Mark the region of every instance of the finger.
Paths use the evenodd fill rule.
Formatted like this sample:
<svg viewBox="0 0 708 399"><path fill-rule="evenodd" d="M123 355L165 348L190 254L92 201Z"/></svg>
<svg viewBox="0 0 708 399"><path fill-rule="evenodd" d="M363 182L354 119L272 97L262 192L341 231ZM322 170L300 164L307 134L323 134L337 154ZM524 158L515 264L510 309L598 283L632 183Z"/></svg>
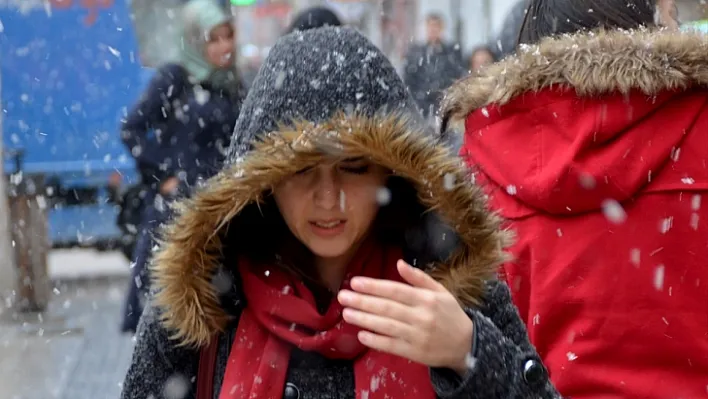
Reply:
<svg viewBox="0 0 708 399"><path fill-rule="evenodd" d="M416 306L419 302L416 297L420 295L420 289L404 283L388 280L363 277L355 277L350 281L351 288L357 292L388 299L411 306Z"/></svg>
<svg viewBox="0 0 708 399"><path fill-rule="evenodd" d="M413 336L414 331L411 326L394 319L364 312L350 308L345 308L343 312L343 317L345 321L349 323L378 334L384 335L390 337L403 339L409 342Z"/></svg>
<svg viewBox="0 0 708 399"><path fill-rule="evenodd" d="M438 292L446 291L446 288L436 281L429 275L423 271L417 268L411 266L403 260L399 260L397 264L397 268L402 278L414 287L422 288Z"/></svg>
<svg viewBox="0 0 708 399"><path fill-rule="evenodd" d="M415 309L411 307L389 299L377 297L346 290L341 290L338 295L339 302L344 306L368 313L393 319L400 321L404 323L414 325L417 321Z"/></svg>
<svg viewBox="0 0 708 399"><path fill-rule="evenodd" d="M414 353L414 348L406 341L399 339L385 336L366 331L360 331L358 334L359 341L364 345L370 348L405 358L415 361L412 357Z"/></svg>

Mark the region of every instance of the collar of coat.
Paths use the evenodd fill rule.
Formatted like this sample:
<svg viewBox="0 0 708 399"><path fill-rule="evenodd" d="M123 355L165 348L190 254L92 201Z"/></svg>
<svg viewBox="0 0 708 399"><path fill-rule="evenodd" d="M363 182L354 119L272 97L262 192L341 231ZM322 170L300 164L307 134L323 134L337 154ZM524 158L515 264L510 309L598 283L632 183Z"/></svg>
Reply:
<svg viewBox="0 0 708 399"><path fill-rule="evenodd" d="M684 32L668 30L645 30L632 31L605 30L548 38L533 46L524 46L515 54L477 73L460 80L447 90L443 99L441 113L446 124L462 122L470 112L488 105L503 105L519 95L557 86L573 88L579 96L591 96L616 91L627 93L632 90L640 90L650 96L666 90L681 89L697 85L708 86L708 36L697 32Z"/></svg>
<svg viewBox="0 0 708 399"><path fill-rule="evenodd" d="M293 123L282 127L257 142L254 149L212 179L192 197L175 205L176 216L162 233L163 240L151 266L156 294L153 302L160 310L163 324L180 344L195 347L204 346L218 332L225 331L230 316L219 304L219 295L211 281L220 266L224 249L222 241L225 230L246 207L257 206L282 179L325 159L365 157L404 178L416 189L421 205L434 212L456 232L460 243L445 263L431 268L431 275L448 288L463 305L479 305L484 292L484 282L495 277L498 267L505 259L503 248L509 244L509 233L501 230L499 218L487 210L485 198L481 190L472 183L470 172L460 159L425 133L417 130L403 117L392 115L368 117L338 115L324 123L314 124L306 122Z"/></svg>

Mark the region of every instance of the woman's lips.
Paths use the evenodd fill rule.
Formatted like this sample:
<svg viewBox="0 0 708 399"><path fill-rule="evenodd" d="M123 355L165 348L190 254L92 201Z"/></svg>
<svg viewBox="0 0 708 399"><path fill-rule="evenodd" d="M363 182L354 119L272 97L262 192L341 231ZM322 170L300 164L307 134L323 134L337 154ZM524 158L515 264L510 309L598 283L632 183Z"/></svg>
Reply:
<svg viewBox="0 0 708 399"><path fill-rule="evenodd" d="M346 220L330 220L326 221L309 221L312 230L316 235L324 237L332 237L338 235L343 231L346 224Z"/></svg>

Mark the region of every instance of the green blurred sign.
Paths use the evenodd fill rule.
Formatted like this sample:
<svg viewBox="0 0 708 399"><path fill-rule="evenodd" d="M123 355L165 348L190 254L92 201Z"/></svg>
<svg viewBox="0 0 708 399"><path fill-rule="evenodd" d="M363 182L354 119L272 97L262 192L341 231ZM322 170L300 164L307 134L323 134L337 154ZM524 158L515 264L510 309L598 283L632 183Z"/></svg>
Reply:
<svg viewBox="0 0 708 399"><path fill-rule="evenodd" d="M257 3L257 0L231 0L231 4L237 6L248 6Z"/></svg>

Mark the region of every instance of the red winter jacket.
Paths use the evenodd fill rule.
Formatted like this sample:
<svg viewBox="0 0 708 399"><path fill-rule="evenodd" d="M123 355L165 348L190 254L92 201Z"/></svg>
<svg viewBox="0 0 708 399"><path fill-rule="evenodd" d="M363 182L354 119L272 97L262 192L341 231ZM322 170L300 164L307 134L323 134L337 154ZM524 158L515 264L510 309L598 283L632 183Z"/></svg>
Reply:
<svg viewBox="0 0 708 399"><path fill-rule="evenodd" d="M462 153L490 194L491 203L508 221L519 237L512 251L515 261L505 267L505 274L530 335L561 394L575 398L708 398L708 38L686 33L604 32L547 40L453 86L446 95L443 112L451 120L465 121L465 140Z"/></svg>

